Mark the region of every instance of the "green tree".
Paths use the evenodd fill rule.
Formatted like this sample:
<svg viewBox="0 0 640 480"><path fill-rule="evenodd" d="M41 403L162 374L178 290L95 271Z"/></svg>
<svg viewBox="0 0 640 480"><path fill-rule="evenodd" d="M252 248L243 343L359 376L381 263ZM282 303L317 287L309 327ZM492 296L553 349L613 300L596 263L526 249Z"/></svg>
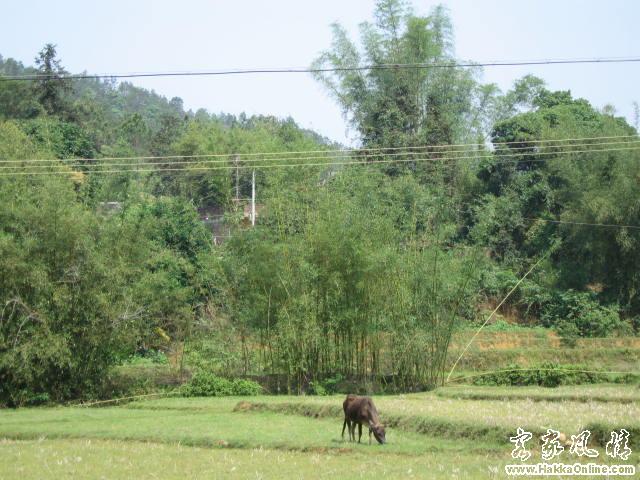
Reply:
<svg viewBox="0 0 640 480"><path fill-rule="evenodd" d="M29 82L23 81L3 79L0 83L0 119L17 119L32 118L37 116L42 113L42 107L34 96ZM4 60L0 54L0 76L7 75L19 75L27 73L34 73L29 71L19 62L11 58Z"/></svg>
<svg viewBox="0 0 640 480"><path fill-rule="evenodd" d="M633 200L638 196L637 185L628 179L637 177L639 169L636 152L624 143L636 138L637 133L624 119L596 110L585 99L574 99L568 91L552 92L545 88L542 81L533 77L526 77L504 96L517 113L511 117L496 123L492 132L496 155L481 162L477 174L482 186L471 207L474 240L489 245L495 257L518 270L527 259L538 256L553 244L559 245L552 258L552 288L583 290L590 288L600 292L599 299L606 304L619 304L627 314L636 314L640 305L637 294L639 284L636 270L632 266L639 236L633 228L604 227L596 225L637 225L639 220L637 206ZM619 137L601 141L593 140L541 143L537 140Z"/></svg>
<svg viewBox="0 0 640 480"><path fill-rule="evenodd" d="M57 53L55 44L47 43L36 57L35 62L38 67L37 71L39 78L34 84L40 103L48 114L53 115L62 113L67 107L65 103L65 94L72 90L69 81L64 77L69 73L62 67L60 59L56 58Z"/></svg>
<svg viewBox="0 0 640 480"><path fill-rule="evenodd" d="M324 52L314 61L312 68L317 69L315 76L327 89L342 108L345 115L358 132L364 144L371 147L398 147L451 144L470 139L474 142L481 133L483 122L471 113L482 114L482 110L473 110L474 105L488 95L494 95L494 90L483 89L476 83L474 69L429 67L429 65L455 63L451 22L444 7L438 5L427 18L413 15L404 2L397 0L380 0L376 4L374 25L366 22L361 25L361 48L351 41L343 27L337 24L333 25L333 43L331 49ZM387 65L418 64L421 68L383 68ZM396 165L388 168L389 172L396 172L404 168ZM334 67L339 70L329 72L321 70ZM410 161L403 164L416 168Z"/></svg>

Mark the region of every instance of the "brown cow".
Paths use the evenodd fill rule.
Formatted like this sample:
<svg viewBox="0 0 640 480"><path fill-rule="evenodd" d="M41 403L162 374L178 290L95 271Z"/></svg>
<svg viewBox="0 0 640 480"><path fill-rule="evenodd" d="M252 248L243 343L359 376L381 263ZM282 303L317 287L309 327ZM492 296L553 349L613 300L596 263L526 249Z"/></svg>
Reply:
<svg viewBox="0 0 640 480"><path fill-rule="evenodd" d="M369 428L369 443L371 443L371 435L372 433L380 444L386 443L384 425L381 424L378 413L370 397L360 397L349 393L343 403L343 408L345 416L342 432L342 438L344 438L344 433L345 427L349 426L349 440L355 442L355 428L357 423L359 434L358 443L361 443L362 429L362 424L366 422Z"/></svg>

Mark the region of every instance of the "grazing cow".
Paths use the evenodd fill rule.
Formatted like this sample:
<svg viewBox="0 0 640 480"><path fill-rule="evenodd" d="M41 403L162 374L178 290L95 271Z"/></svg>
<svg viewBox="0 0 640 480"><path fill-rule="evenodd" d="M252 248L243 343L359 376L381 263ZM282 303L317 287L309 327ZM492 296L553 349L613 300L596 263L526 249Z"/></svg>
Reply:
<svg viewBox="0 0 640 480"><path fill-rule="evenodd" d="M370 397L360 397L349 393L343 403L343 408L345 416L342 432L342 438L344 438L344 433L345 427L349 426L349 440L355 442L355 428L358 424L359 437L357 442L360 443L362 434L362 424L365 423L369 426L369 443L371 443L371 435L372 433L380 444L386 443L384 425L381 424L378 413Z"/></svg>

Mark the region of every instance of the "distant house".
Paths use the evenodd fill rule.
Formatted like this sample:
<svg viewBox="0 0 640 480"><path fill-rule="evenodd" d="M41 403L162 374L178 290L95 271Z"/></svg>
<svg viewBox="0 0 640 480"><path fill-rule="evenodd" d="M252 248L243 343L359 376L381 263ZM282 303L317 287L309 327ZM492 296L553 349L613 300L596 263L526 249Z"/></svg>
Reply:
<svg viewBox="0 0 640 480"><path fill-rule="evenodd" d="M221 207L206 207L197 209L201 221L210 229L215 244L219 244L230 236L230 228L226 223L224 217L224 209Z"/></svg>
<svg viewBox="0 0 640 480"><path fill-rule="evenodd" d="M113 214L118 212L122 210L122 203L115 201L111 201L107 202L99 202L97 209L99 213L106 214Z"/></svg>
<svg viewBox="0 0 640 480"><path fill-rule="evenodd" d="M231 224L225 220L225 210L221 207L206 207L198 209L200 220L210 229L215 244L219 244L223 242L231 236ZM242 211L242 216L239 224L243 227L247 227L251 226L251 204L244 202L238 202L238 210ZM256 204L256 217L257 219L264 207L262 204Z"/></svg>
<svg viewBox="0 0 640 480"><path fill-rule="evenodd" d="M252 209L251 204L245 204L243 210L243 214L242 223L246 225L251 225L251 221ZM263 204L257 204L255 205L256 215L256 219L260 216L260 212L263 210L264 206Z"/></svg>

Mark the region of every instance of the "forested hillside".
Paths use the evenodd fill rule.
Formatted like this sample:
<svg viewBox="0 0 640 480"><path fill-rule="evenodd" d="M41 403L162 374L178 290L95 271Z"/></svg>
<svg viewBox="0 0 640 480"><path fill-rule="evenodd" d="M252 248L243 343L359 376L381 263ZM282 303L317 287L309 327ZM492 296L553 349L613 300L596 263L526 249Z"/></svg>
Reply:
<svg viewBox="0 0 640 480"><path fill-rule="evenodd" d="M450 20L442 7L425 17L414 16L395 0L379 1L374 24L362 24L361 43L353 42L342 27L335 24L333 45L313 61L317 79L337 101L361 139L361 148L343 149L291 119L185 111L181 98L168 99L124 81L70 78L54 45L46 45L30 67L0 56L0 406L108 395L111 368L131 357L160 351L182 359L189 353L193 368L230 376L265 374L282 376L288 390L306 390L326 378L389 378L397 389L410 390L441 383L453 332L484 322L486 306L494 307L532 266L540 262L508 300L514 322L554 329L570 345L576 338L637 335L640 328L640 149L637 130L608 109L601 110L566 91L550 91L542 79L526 75L507 92L481 82L481 68L359 69L362 65L439 64L456 61ZM197 211L221 211L231 237L218 246ZM254 228L242 217L254 170L260 211ZM37 73L36 80L2 78ZM105 202L119 202L116 210L105 212Z"/></svg>

